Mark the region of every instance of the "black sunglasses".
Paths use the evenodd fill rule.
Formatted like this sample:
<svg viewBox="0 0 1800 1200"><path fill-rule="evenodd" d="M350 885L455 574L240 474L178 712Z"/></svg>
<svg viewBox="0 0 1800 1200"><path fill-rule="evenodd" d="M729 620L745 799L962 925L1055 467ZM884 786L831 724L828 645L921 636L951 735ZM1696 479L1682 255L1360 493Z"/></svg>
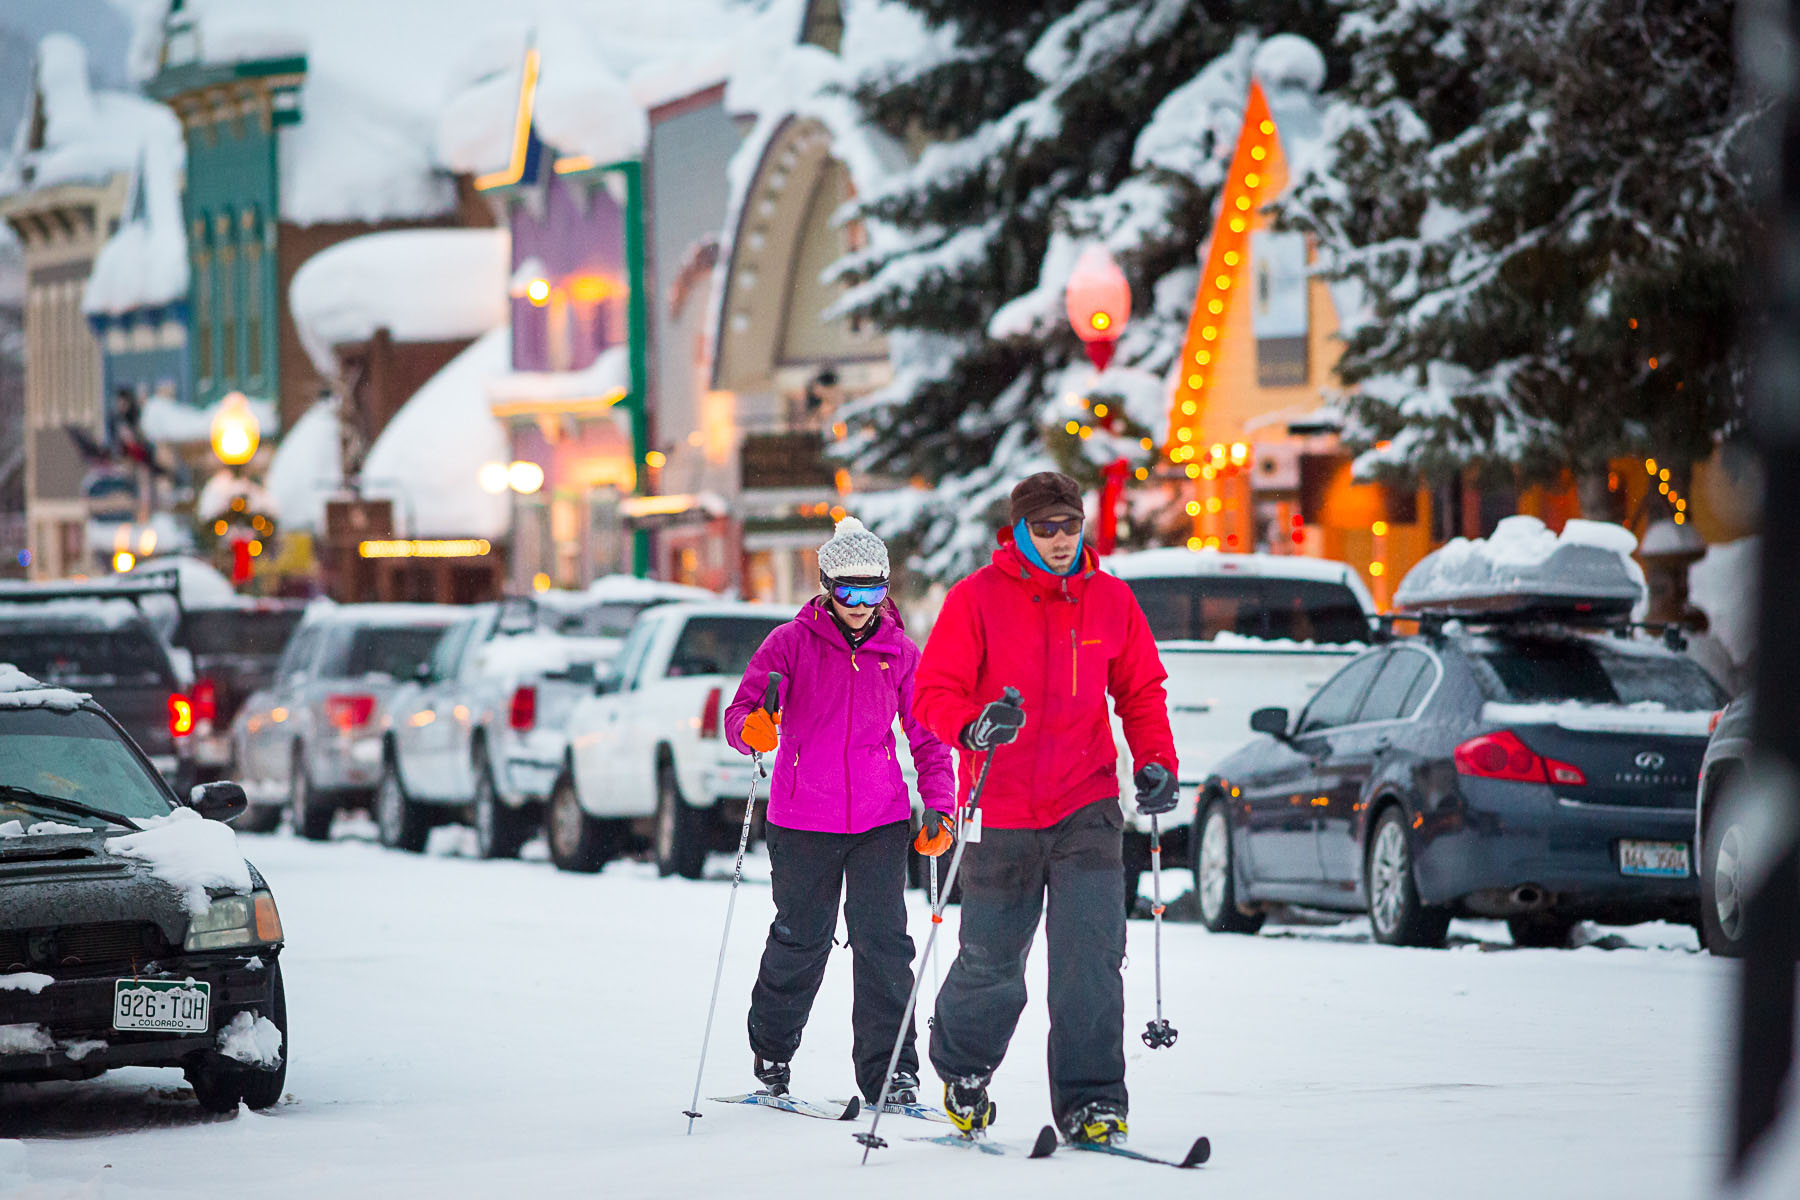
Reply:
<svg viewBox="0 0 1800 1200"><path fill-rule="evenodd" d="M1061 534L1078 534L1084 525L1084 518L1074 517L1058 520L1036 521L1028 522L1029 531L1039 537L1052 537Z"/></svg>

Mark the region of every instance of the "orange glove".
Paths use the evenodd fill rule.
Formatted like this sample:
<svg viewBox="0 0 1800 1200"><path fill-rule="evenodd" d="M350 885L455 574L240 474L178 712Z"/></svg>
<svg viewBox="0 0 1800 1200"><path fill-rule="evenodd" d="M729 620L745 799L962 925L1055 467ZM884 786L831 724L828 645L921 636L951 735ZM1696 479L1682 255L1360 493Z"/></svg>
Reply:
<svg viewBox="0 0 1800 1200"><path fill-rule="evenodd" d="M759 708L752 711L743 726L740 735L742 740L754 750L760 753L771 753L777 748L781 718L779 710L772 717L766 710Z"/></svg>
<svg viewBox="0 0 1800 1200"><path fill-rule="evenodd" d="M951 849L955 840L955 827L953 817L928 807L924 812L921 827L915 838L914 849L922 855L933 858L940 856Z"/></svg>

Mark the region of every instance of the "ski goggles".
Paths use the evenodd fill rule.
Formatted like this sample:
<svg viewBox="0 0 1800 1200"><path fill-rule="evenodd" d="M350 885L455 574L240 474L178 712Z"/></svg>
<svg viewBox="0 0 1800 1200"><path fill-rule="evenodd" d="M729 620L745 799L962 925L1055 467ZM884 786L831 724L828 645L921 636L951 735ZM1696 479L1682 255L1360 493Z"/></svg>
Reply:
<svg viewBox="0 0 1800 1200"><path fill-rule="evenodd" d="M833 585L832 593L836 600L846 606L861 606L872 607L880 605L885 599L888 593L888 586L884 584L876 585L841 585Z"/></svg>
<svg viewBox="0 0 1800 1200"><path fill-rule="evenodd" d="M1084 524L1084 517L1071 517L1059 520L1027 521L1027 527L1035 536L1048 538L1062 534L1079 534Z"/></svg>

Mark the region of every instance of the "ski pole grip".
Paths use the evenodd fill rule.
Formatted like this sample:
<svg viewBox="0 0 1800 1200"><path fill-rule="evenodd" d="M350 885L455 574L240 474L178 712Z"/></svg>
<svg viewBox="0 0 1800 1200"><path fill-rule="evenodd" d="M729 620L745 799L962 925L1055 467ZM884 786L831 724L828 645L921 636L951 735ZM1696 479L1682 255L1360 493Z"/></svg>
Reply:
<svg viewBox="0 0 1800 1200"><path fill-rule="evenodd" d="M772 671L768 674L768 680L761 707L772 716L778 708L778 686L782 678L781 673Z"/></svg>
<svg viewBox="0 0 1800 1200"><path fill-rule="evenodd" d="M1022 707L1022 693L1016 688L1008 686L1003 689L1003 698L1007 703L1016 707Z"/></svg>

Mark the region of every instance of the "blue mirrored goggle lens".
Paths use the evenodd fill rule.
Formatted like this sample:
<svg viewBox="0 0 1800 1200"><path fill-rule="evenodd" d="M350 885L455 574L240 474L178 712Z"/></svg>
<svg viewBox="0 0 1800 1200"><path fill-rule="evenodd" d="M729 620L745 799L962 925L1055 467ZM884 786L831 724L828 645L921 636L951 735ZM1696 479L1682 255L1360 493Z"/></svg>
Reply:
<svg viewBox="0 0 1800 1200"><path fill-rule="evenodd" d="M834 588L834 594L838 601L848 606L877 606L886 598L888 588L884 585L880 586L838 586Z"/></svg>

